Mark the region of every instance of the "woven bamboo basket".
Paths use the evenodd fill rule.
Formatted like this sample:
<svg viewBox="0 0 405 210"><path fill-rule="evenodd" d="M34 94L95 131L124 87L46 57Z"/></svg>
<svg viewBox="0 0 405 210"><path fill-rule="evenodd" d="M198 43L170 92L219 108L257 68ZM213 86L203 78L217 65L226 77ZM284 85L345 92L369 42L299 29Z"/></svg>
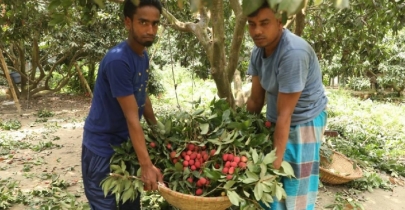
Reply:
<svg viewBox="0 0 405 210"><path fill-rule="evenodd" d="M159 183L159 191L162 196L167 202L173 206L182 210L224 210L228 208L232 205L228 197L227 196L217 197L205 197L189 195L177 192L170 189L162 184Z"/></svg>
<svg viewBox="0 0 405 210"><path fill-rule="evenodd" d="M320 180L325 183L334 184L342 184L357 179L362 178L363 174L362 169L357 166L354 168L353 162L341 153L334 151L329 164L326 159L326 158L321 156L321 163L320 170Z"/></svg>

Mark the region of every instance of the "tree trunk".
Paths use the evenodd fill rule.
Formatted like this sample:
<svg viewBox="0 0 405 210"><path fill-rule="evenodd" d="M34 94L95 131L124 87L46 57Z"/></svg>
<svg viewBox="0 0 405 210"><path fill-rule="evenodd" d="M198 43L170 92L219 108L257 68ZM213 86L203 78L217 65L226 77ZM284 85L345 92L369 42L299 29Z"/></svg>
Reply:
<svg viewBox="0 0 405 210"><path fill-rule="evenodd" d="M242 44L244 33L244 29L246 21L246 17L243 15L241 6L239 0L230 0L229 3L236 16L236 23L234 30L233 37L228 58L226 56L225 47L224 43L225 39L224 10L224 1L214 1L210 8L210 16L206 11L205 7L201 7L199 11L200 15L199 21L195 23L189 22L182 22L177 19L164 8L162 14L170 23L170 27L181 32L189 32L194 34L202 45L207 54L211 69L210 71L216 85L218 91L217 95L221 98L226 98L231 107L235 107L235 99L233 93L232 94L231 82L239 60L239 54ZM211 31L208 27L209 22L212 26ZM213 34L207 34L208 30Z"/></svg>
<svg viewBox="0 0 405 210"><path fill-rule="evenodd" d="M95 81L95 75L96 67L96 63L94 61L90 61L89 64L89 69L88 76L87 80L89 84L91 90L93 90Z"/></svg>
<svg viewBox="0 0 405 210"><path fill-rule="evenodd" d="M93 95L88 83L87 82L86 78L84 77L80 68L78 64L76 63L74 64L76 69L78 73L78 75L83 85L87 90L87 91L89 94L92 99L93 97Z"/></svg>
<svg viewBox="0 0 405 210"><path fill-rule="evenodd" d="M303 14L302 9L300 12L296 14L295 23L295 27L294 34L296 34L298 36L302 36L303 30L304 32L305 24L305 14Z"/></svg>
<svg viewBox="0 0 405 210"><path fill-rule="evenodd" d="M240 74L240 71L236 70L234 74L234 88L235 102L236 106L240 107L244 106L245 102L245 99L244 94L242 88L242 82Z"/></svg>
<svg viewBox="0 0 405 210"><path fill-rule="evenodd" d="M224 9L224 1L213 1L213 4L211 8L211 18L213 35L212 40L212 53L208 55L212 58L210 59L211 65L211 73L217 87L218 93L217 93L220 98L226 98L231 107L235 107L235 101L232 93L231 86L231 81L229 80L228 73L226 70L225 53L225 46L224 44L225 40Z"/></svg>
<svg viewBox="0 0 405 210"><path fill-rule="evenodd" d="M21 115L21 106L14 87L14 82L13 82L8 69L7 65L5 61L5 59L3 55L2 48L0 51L0 58L1 66L3 70L9 85L9 87L11 91L11 93L17 108L18 114Z"/></svg>

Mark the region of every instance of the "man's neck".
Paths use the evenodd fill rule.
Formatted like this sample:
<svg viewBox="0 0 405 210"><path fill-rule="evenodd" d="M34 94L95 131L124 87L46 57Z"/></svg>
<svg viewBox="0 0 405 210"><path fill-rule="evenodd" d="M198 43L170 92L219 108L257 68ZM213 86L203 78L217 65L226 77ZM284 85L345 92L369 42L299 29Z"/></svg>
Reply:
<svg viewBox="0 0 405 210"><path fill-rule="evenodd" d="M135 42L135 41L128 39L127 42L130 47L133 51L134 53L138 54L138 55L143 57L143 52L145 48L145 46L139 45L141 44Z"/></svg>

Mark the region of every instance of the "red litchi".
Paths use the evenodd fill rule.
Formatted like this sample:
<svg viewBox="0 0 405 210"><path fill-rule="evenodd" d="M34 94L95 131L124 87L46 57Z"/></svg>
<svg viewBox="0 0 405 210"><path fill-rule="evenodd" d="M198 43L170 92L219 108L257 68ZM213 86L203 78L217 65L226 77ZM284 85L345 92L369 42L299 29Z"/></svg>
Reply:
<svg viewBox="0 0 405 210"><path fill-rule="evenodd" d="M156 143L155 142L151 142L149 145L153 148L157 147L156 146Z"/></svg>

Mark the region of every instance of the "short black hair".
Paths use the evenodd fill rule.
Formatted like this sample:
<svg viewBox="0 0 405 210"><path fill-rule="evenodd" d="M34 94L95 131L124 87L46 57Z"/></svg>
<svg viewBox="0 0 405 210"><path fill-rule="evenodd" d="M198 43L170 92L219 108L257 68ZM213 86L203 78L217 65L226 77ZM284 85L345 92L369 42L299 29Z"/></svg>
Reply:
<svg viewBox="0 0 405 210"><path fill-rule="evenodd" d="M133 16L136 12L137 8L145 6L153 6L158 9L161 14L162 12L162 5L160 1L161 0L139 0L139 5L135 5L133 2L133 0L125 0L124 5L123 14L124 12L124 18L127 17L129 17L132 21Z"/></svg>
<svg viewBox="0 0 405 210"><path fill-rule="evenodd" d="M270 8L270 7L267 1L264 1L264 2L258 9L251 13L246 16L250 17L254 17L258 14L259 10L263 9L264 8Z"/></svg>

